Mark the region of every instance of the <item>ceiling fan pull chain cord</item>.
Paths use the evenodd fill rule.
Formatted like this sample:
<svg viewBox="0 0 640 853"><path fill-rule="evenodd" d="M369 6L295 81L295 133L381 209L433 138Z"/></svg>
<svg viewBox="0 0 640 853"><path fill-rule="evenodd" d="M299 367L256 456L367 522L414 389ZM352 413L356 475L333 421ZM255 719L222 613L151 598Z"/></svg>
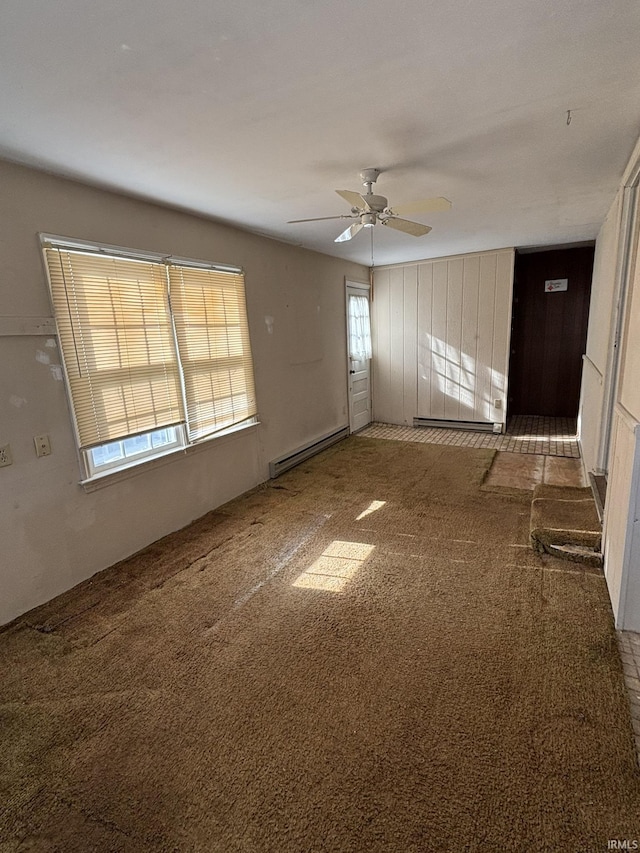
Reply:
<svg viewBox="0 0 640 853"><path fill-rule="evenodd" d="M373 271L374 263L374 228L370 228L371 240L371 268Z"/></svg>

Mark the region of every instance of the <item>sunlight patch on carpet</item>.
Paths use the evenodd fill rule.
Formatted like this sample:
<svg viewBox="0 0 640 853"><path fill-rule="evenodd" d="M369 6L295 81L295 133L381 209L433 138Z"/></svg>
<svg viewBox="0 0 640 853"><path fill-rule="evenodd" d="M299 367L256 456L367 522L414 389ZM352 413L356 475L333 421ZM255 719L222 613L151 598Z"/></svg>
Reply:
<svg viewBox="0 0 640 853"><path fill-rule="evenodd" d="M315 589L336 592L341 592L373 551L376 546L364 543L334 540L316 561L297 578L293 585L298 588Z"/></svg>
<svg viewBox="0 0 640 853"><path fill-rule="evenodd" d="M386 505L386 501L381 501L375 500L370 503L368 507L359 514L356 518L357 521L361 520L367 516L375 512L381 508Z"/></svg>

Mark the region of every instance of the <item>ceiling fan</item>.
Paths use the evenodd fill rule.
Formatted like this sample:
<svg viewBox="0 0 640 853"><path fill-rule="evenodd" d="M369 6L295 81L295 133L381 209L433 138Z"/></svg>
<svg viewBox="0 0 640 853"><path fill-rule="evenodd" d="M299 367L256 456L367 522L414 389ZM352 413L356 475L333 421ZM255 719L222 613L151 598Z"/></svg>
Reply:
<svg viewBox="0 0 640 853"><path fill-rule="evenodd" d="M399 214L445 211L451 208L451 202L443 197L428 198L406 205L393 208L389 206L387 198L373 193L372 189L380 173L380 169L368 168L359 173L366 191L362 193L345 190L336 190L337 194L346 200L351 206L351 214L288 221L291 224L336 219L352 219L357 220L338 236L333 242L342 242L350 240L364 228L372 227L378 223L417 237L427 235L432 229L428 226L401 218Z"/></svg>

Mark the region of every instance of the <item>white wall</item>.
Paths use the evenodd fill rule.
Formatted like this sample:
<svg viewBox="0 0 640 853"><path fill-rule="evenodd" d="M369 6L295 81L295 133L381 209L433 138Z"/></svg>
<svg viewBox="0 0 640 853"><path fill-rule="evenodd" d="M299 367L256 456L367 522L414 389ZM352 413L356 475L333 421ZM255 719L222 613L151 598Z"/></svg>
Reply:
<svg viewBox="0 0 640 853"><path fill-rule="evenodd" d="M603 532L605 574L617 628L640 631L640 283L640 265L638 255L640 216L637 189L640 173L640 142L628 165L618 193L597 239L590 319L582 387L580 416L583 459L586 470L605 470L608 476ZM621 318L619 343L614 348L618 314ZM612 369L616 347L619 353L618 375ZM611 420L609 424L608 393L612 400ZM611 437L609 448L606 439L608 425Z"/></svg>
<svg viewBox="0 0 640 853"><path fill-rule="evenodd" d="M618 627L628 630L640 631L640 549L638 545L638 519L636 511L640 496L640 485L638 474L640 467L640 264L637 257L639 234L637 230L640 223L636 218L636 232L634 236L628 290L626 295L619 378L613 421L612 452L609 467L609 486L606 504L604 536L605 571Z"/></svg>
<svg viewBox="0 0 640 853"><path fill-rule="evenodd" d="M585 356L583 360L583 373L579 417L579 436L584 467L587 472L600 472L605 466L605 461L602 457L603 419L606 402L607 381L612 355L612 344L616 317L615 306L619 278L621 239L620 231L623 193L620 189L600 231L596 244L590 305L589 322Z"/></svg>
<svg viewBox="0 0 640 853"><path fill-rule="evenodd" d="M613 424L612 443L603 538L603 547L606 579L617 628L640 631L640 550L638 546L638 517L636 513L640 492L634 470L640 459L640 432L637 422L619 407L615 409Z"/></svg>
<svg viewBox="0 0 640 853"><path fill-rule="evenodd" d="M373 384L374 420L411 425L414 417L452 420L503 423L505 419L514 255L513 248L380 268L375 272L372 317L374 339ZM501 408L495 408L495 400L500 400Z"/></svg>
<svg viewBox="0 0 640 853"><path fill-rule="evenodd" d="M348 422L344 290L344 278L367 279L367 268L289 246L183 213L68 181L10 163L0 162L0 364L0 445L11 444L14 464L0 469L0 623L4 623L268 478L268 461ZM254 358L260 425L137 469L135 474L88 493L79 484L79 468L56 342L52 335L19 334L39 319L52 316L37 236L40 232L242 266L245 270L250 331ZM44 433L51 437L52 456L36 458L32 436Z"/></svg>

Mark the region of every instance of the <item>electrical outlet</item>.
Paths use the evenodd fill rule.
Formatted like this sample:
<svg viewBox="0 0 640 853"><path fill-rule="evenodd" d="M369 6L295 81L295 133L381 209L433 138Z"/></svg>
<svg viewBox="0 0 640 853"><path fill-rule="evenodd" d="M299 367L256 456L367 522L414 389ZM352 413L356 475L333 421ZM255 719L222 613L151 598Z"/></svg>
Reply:
<svg viewBox="0 0 640 853"><path fill-rule="evenodd" d="M502 407L502 400L498 398L497 397L494 401L494 408L499 411Z"/></svg>
<svg viewBox="0 0 640 853"><path fill-rule="evenodd" d="M51 454L51 448L50 443L49 436L45 434L46 435L34 436L34 442L36 450L36 456L41 457L47 456Z"/></svg>
<svg viewBox="0 0 640 853"><path fill-rule="evenodd" d="M13 461L10 445L6 444L7 445L0 446L0 467L5 467L11 465Z"/></svg>

